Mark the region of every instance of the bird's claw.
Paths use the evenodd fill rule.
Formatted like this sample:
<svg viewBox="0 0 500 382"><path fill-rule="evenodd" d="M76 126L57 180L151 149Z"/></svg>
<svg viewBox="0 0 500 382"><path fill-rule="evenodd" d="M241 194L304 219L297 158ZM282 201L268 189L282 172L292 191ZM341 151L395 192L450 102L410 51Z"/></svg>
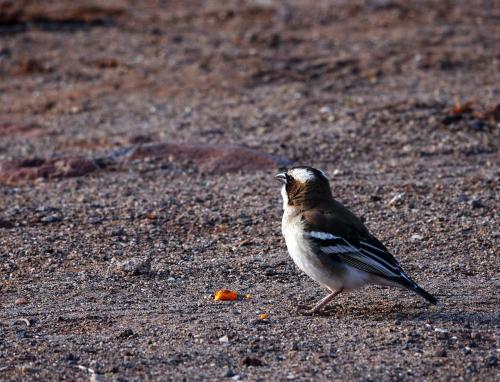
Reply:
<svg viewBox="0 0 500 382"><path fill-rule="evenodd" d="M298 313L302 315L309 316L313 315L317 312L311 305L303 304L298 304L296 307L297 314Z"/></svg>

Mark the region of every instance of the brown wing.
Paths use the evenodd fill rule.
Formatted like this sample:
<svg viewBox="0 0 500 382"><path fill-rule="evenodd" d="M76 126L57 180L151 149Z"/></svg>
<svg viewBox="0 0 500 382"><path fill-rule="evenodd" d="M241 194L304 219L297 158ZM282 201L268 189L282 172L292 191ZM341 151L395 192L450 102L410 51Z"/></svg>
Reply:
<svg viewBox="0 0 500 382"><path fill-rule="evenodd" d="M335 257L344 262L363 271L384 277L394 281L407 281L407 277L396 260L383 244L370 234L368 230L359 219L351 211L336 202L335 207L330 209L317 209L304 212L304 223L310 239L316 244L320 253Z"/></svg>

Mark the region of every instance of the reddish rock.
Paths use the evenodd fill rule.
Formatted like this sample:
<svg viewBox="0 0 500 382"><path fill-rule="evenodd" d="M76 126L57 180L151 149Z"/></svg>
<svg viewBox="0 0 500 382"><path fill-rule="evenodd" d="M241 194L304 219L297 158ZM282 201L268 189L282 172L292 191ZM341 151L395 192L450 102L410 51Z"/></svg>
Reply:
<svg viewBox="0 0 500 382"><path fill-rule="evenodd" d="M500 122L500 103L496 105L491 107L485 111L484 110L483 115L479 115L482 117L486 120L488 120L491 124Z"/></svg>
<svg viewBox="0 0 500 382"><path fill-rule="evenodd" d="M0 22L22 22L42 20L60 22L93 22L121 15L126 12L127 4L124 0L94 0L78 3L68 0L51 2L27 1L6 1L0 2Z"/></svg>
<svg viewBox="0 0 500 382"><path fill-rule="evenodd" d="M40 134L43 130L40 125L33 123L25 123L19 124L8 122L0 122L0 136L12 135L35 136Z"/></svg>
<svg viewBox="0 0 500 382"><path fill-rule="evenodd" d="M6 162L0 165L0 183L14 183L26 180L30 180L38 178L49 178L72 177L85 175L98 169L99 167L95 162L82 157L73 156L71 157L64 157L48 159L36 158L17 160Z"/></svg>
<svg viewBox="0 0 500 382"><path fill-rule="evenodd" d="M143 134L135 134L133 135L125 138L124 141L125 144L142 144L149 143L153 141L153 137Z"/></svg>
<svg viewBox="0 0 500 382"><path fill-rule="evenodd" d="M147 157L157 157L166 158L171 161L185 162L188 161L192 162L199 171L212 174L220 174L241 171L251 171L275 169L277 167L289 165L291 161L281 157L271 155L260 151L236 145L183 144L167 143L141 145L134 148L130 154L130 159L135 159Z"/></svg>
<svg viewBox="0 0 500 382"><path fill-rule="evenodd" d="M20 297L15 300L15 304L18 305L24 305L28 303L28 302L24 297Z"/></svg>
<svg viewBox="0 0 500 382"><path fill-rule="evenodd" d="M17 69L14 70L14 74L19 75L50 72L50 69L45 66L39 59L31 58L23 58L19 61L17 65Z"/></svg>

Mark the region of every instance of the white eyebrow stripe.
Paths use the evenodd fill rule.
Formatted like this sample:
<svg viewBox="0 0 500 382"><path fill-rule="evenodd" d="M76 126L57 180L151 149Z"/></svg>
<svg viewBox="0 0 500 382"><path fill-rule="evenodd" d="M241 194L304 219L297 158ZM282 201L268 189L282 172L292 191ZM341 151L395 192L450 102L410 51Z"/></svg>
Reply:
<svg viewBox="0 0 500 382"><path fill-rule="evenodd" d="M297 180L304 183L315 178L315 174L311 171L307 169L299 168L295 168L297 169L293 169L290 171L290 175Z"/></svg>
<svg viewBox="0 0 500 382"><path fill-rule="evenodd" d="M321 240L344 239L342 237L333 235L334 234L324 232L316 231L311 231L308 233L310 237Z"/></svg>

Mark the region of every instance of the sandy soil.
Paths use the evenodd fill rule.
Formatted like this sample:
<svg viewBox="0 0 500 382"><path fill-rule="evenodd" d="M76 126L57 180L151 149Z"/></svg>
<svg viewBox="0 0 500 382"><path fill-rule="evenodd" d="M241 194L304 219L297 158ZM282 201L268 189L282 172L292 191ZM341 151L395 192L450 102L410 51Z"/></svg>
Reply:
<svg viewBox="0 0 500 382"><path fill-rule="evenodd" d="M499 232L500 4L496 1L189 1L0 1L0 380L374 380L457 380L492 381L498 378ZM408 273L443 303L435 308L406 291L374 287L341 296L318 317L301 317L294 312L295 303L317 301L325 292L294 267L280 234L281 200L273 175L279 166L292 163L317 166L329 174L336 197L364 218L368 226L394 253ZM214 302L213 291L225 287L253 297L233 302Z"/></svg>

